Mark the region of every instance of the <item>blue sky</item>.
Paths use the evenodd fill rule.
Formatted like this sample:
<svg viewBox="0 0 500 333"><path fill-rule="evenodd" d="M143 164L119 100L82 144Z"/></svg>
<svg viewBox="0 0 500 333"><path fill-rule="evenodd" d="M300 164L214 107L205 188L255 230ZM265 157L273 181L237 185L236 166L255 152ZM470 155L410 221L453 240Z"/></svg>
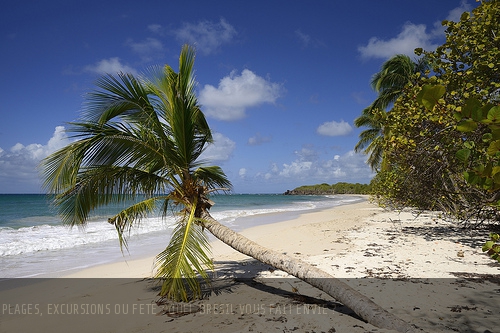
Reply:
<svg viewBox="0 0 500 333"><path fill-rule="evenodd" d="M445 19L458 20L461 13L478 6L475 0L417 1L386 0L334 1L219 1L52 1L12 1L0 11L0 168L0 193L42 193L37 168L41 159L69 142L64 130L66 123L77 119L86 93L92 90L96 78L103 73L129 72L141 73L151 66L168 64L177 69L181 46L185 43L195 44L197 51L195 66L199 98L216 140L204 155L222 167L233 183L235 193L280 193L304 184L347 182L368 183L373 176L364 154L354 154L353 149L362 130L354 127L353 121L376 96L369 84L372 75L379 70L382 63L395 54L404 53L414 57L413 50L419 46L431 51L444 42L444 30L439 23Z"/></svg>

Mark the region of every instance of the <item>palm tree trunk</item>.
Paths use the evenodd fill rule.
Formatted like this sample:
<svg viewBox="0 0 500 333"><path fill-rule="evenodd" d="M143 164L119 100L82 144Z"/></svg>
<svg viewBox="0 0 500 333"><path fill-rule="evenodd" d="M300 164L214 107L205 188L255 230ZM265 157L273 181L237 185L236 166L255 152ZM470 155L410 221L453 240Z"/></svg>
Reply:
<svg viewBox="0 0 500 333"><path fill-rule="evenodd" d="M421 330L395 316L379 306L369 299L338 279L306 262L300 260L263 247L228 228L217 221L208 213L210 212L203 210L201 218L206 221L205 227L217 238L234 249L242 253L294 276L323 291L331 296L349 308L367 322L379 328L395 330L399 332L421 332Z"/></svg>

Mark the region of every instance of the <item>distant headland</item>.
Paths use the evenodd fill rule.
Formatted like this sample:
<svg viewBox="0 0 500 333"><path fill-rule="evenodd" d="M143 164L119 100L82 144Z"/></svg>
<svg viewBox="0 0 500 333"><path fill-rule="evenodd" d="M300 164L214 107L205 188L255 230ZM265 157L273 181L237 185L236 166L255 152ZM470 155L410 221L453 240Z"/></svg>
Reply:
<svg viewBox="0 0 500 333"><path fill-rule="evenodd" d="M370 194L371 190L371 185L367 184L353 183L340 182L338 183L329 185L325 183L314 185L306 185L298 187L292 190L287 190L283 195L320 195L343 194Z"/></svg>

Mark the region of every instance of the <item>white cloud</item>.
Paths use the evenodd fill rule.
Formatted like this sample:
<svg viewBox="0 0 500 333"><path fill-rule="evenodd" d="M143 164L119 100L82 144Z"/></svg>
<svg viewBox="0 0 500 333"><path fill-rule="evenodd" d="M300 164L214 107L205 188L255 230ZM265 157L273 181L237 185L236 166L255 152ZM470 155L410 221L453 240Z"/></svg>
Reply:
<svg viewBox="0 0 500 333"><path fill-rule="evenodd" d="M253 72L245 68L239 77L233 72L228 76L223 78L219 83L217 88L211 85L205 85L201 91L199 97L200 102L203 106L207 115L220 120L224 120L228 121L240 119L245 117L245 110L250 107L257 106L263 103L274 103L279 98L283 91L282 84L273 83L253 73Z"/></svg>
<svg viewBox="0 0 500 333"><path fill-rule="evenodd" d="M0 147L0 188L3 193L35 193L40 191L40 182L37 167L41 160L50 154L66 145L70 142L66 134L64 126L57 126L52 136L45 145L34 143L26 145L18 143L13 146L7 151Z"/></svg>
<svg viewBox="0 0 500 333"><path fill-rule="evenodd" d="M130 73L137 76L138 72L135 69L127 65L122 64L120 59L117 56L112 58L102 60L93 65L86 66L85 69L87 71L96 73L101 74L111 74L113 75L121 72L126 73Z"/></svg>
<svg viewBox="0 0 500 333"><path fill-rule="evenodd" d="M432 44L433 34L431 33L427 33L426 26L422 24L418 25L408 22L403 27L402 31L394 38L387 40L382 40L376 37L371 38L366 46L362 46L358 47L358 50L361 54L362 58L380 58L387 59L397 54L405 54L409 56L414 56L414 50L420 47L427 50L432 50L436 48L438 44Z"/></svg>
<svg viewBox="0 0 500 333"><path fill-rule="evenodd" d="M428 30L426 24L416 24L409 22L404 24L401 31L396 37L386 40L380 39L376 37L371 37L367 45L358 47L361 57L365 59L372 58L378 58L387 59L397 54L405 54L411 57L415 56L414 51L417 48L423 48L424 50L433 51L439 44L435 41L444 38L444 30L441 25L441 21L437 21L432 29ZM470 11L471 6L462 0L460 6L451 10L446 19L453 21L458 21L462 13L466 11Z"/></svg>
<svg viewBox="0 0 500 333"><path fill-rule="evenodd" d="M446 19L446 20L455 22L459 22L460 20L461 15L465 12L471 11L472 8L470 4L468 4L466 0L462 0L460 6L451 10L448 15ZM438 22L439 24L440 26L440 22Z"/></svg>
<svg viewBox="0 0 500 333"><path fill-rule="evenodd" d="M158 39L152 38L148 38L141 42L135 42L131 39L126 42L126 45L130 46L132 50L136 53L141 57L143 61L150 61L154 58L162 55L163 49L163 45Z"/></svg>
<svg viewBox="0 0 500 333"><path fill-rule="evenodd" d="M238 173L241 178L245 178L245 177L247 173L247 169L245 168L240 168L239 172Z"/></svg>
<svg viewBox="0 0 500 333"><path fill-rule="evenodd" d="M302 178L305 174L309 174L313 165L313 162L309 161L294 161L289 164L283 164L283 168L282 169L279 173L280 176L289 177L295 177Z"/></svg>
<svg viewBox="0 0 500 333"><path fill-rule="evenodd" d="M217 52L217 51L221 45L231 42L233 38L238 34L234 27L223 19L221 19L217 24L209 21L203 21L196 24L188 23L184 23L182 27L174 31L176 38L183 43L187 43L195 45L198 51L199 51L206 55Z"/></svg>
<svg viewBox="0 0 500 333"><path fill-rule="evenodd" d="M271 141L273 137L269 136L263 136L259 133L258 133L254 136L249 138L247 143L249 144L247 145L255 146L263 144Z"/></svg>
<svg viewBox="0 0 500 333"><path fill-rule="evenodd" d="M162 31L162 26L159 24L151 24L149 25L148 26L148 30L149 30L154 33L161 33Z"/></svg>
<svg viewBox="0 0 500 333"><path fill-rule="evenodd" d="M214 142L208 146L206 150L201 155L200 159L205 160L212 161L210 162L217 161L224 161L228 160L231 156L236 146L236 143L220 133L214 133L213 136Z"/></svg>
<svg viewBox="0 0 500 333"><path fill-rule="evenodd" d="M321 125L317 128L317 133L321 135L330 136L342 136L347 135L351 133L353 129L352 128L348 123L342 120L341 122L332 121L330 122L326 122Z"/></svg>
<svg viewBox="0 0 500 333"><path fill-rule="evenodd" d="M295 152L297 159L288 163L284 163L280 166L274 163L271 165L271 169L266 173L259 173L255 177L276 182L288 182L292 180L295 182L320 183L324 182L333 183L341 181L356 182L367 182L373 177L373 173L366 163L366 155L362 154L354 153L354 151L350 151L342 155L336 155L328 159L321 159L317 151L307 148Z"/></svg>

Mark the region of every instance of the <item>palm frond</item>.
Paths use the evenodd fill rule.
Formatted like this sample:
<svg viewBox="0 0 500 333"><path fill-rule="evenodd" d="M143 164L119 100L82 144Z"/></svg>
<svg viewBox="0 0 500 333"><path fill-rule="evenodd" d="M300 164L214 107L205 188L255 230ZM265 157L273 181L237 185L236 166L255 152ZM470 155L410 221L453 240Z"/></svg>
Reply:
<svg viewBox="0 0 500 333"><path fill-rule="evenodd" d="M125 231L129 231L135 222L147 217L153 212L157 206L158 201L168 201L168 197L160 196L156 196L158 197L148 198L130 206L124 209L114 216L108 219L108 222L114 225L117 231L119 239L120 245L121 250L123 251L123 246L128 247L126 238L124 235Z"/></svg>
<svg viewBox="0 0 500 333"><path fill-rule="evenodd" d="M121 202L126 201L141 195L153 196L156 193L164 192L169 185L165 179L156 175L128 167L102 166L91 168L87 168L80 171L75 183L73 186L69 186L65 191L55 196L54 202L64 223L71 226L78 225L84 225L88 219L90 213L98 207L114 202Z"/></svg>
<svg viewBox="0 0 500 333"><path fill-rule="evenodd" d="M193 173L193 177L203 183L206 188L210 190L211 189L220 189L225 191L229 191L232 187L232 184L223 171L219 166L204 166L196 169Z"/></svg>
<svg viewBox="0 0 500 333"><path fill-rule="evenodd" d="M368 146L379 137L381 133L381 129L377 128L371 128L373 129L368 129L361 132L359 135L360 140L359 141L354 148L355 152L359 152L366 148ZM369 150L365 150L364 153L367 154L369 153Z"/></svg>
<svg viewBox="0 0 500 333"><path fill-rule="evenodd" d="M213 263L209 256L210 250L208 239L201 226L197 225L195 217L196 205L192 205L189 216L184 215L173 232L171 239L166 249L159 254L156 258L156 272L155 277L163 280L161 295L177 301L187 301L191 297L195 298L201 296L201 288L198 279L200 277L209 283L209 279L206 269L213 269Z"/></svg>
<svg viewBox="0 0 500 333"><path fill-rule="evenodd" d="M115 76L109 74L98 79L95 85L101 89L88 93L87 99L82 117L87 121L103 124L119 116L138 122L150 119L154 111L149 102L148 92L142 84L135 77L130 74L119 73Z"/></svg>

